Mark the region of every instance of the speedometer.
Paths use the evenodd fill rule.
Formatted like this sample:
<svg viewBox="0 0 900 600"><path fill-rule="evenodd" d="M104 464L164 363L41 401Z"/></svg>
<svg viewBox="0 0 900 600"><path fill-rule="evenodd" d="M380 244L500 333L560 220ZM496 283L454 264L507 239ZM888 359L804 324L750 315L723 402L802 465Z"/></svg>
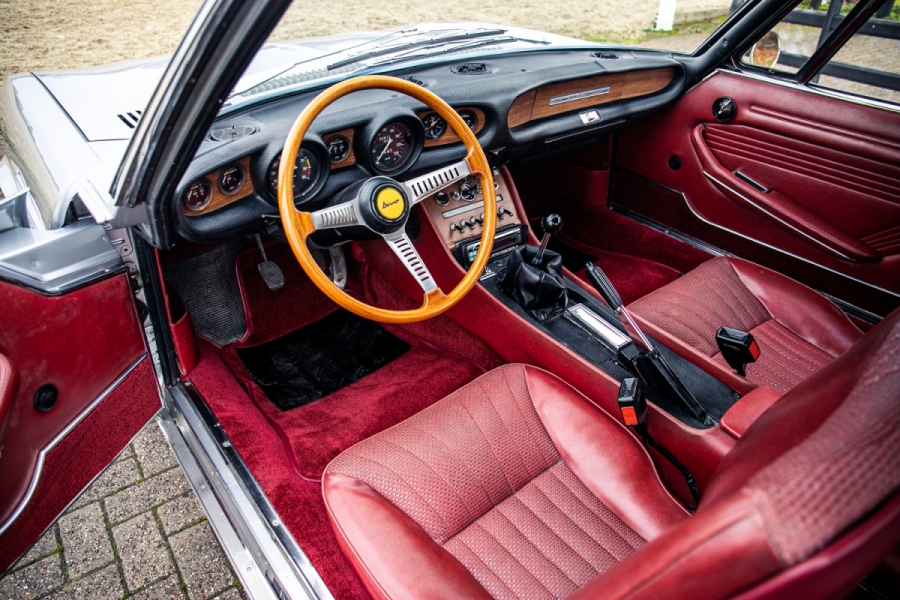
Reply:
<svg viewBox="0 0 900 600"><path fill-rule="evenodd" d="M413 133L405 123L395 122L384 126L376 134L369 147L370 158L374 168L387 173L398 169L409 159L414 140Z"/></svg>
<svg viewBox="0 0 900 600"><path fill-rule="evenodd" d="M295 200L301 198L315 186L321 176L321 165L315 154L302 147L298 153L295 162L293 176L293 196ZM276 198L278 191L278 173L280 162L280 154L272 161L267 174L267 183L270 191Z"/></svg>

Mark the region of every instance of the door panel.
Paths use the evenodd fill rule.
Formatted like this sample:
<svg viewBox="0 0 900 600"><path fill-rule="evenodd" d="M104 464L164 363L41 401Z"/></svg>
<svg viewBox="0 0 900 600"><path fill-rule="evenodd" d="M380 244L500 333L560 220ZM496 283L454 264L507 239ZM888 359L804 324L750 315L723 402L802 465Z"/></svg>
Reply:
<svg viewBox="0 0 900 600"><path fill-rule="evenodd" d="M770 259L771 247L830 271L846 274L850 289L844 298L865 296L863 282L890 292L895 307L900 295L900 114L727 72L718 72L694 88L669 110L622 131L616 165L680 193L689 210L675 210L671 207L648 208L643 201L614 191L613 202L666 225L777 269ZM711 112L714 101L722 97L732 97L738 106L736 117L729 123L718 123ZM709 234L709 226L735 234L733 250L722 244L722 236ZM673 155L682 161L679 170L669 166ZM747 247L746 239L758 242L756 250ZM822 278L811 272L808 283Z"/></svg>
<svg viewBox="0 0 900 600"><path fill-rule="evenodd" d="M9 395L7 426L2 439L0 502L0 572L26 548L93 477L102 470L160 407L158 390L145 345L128 275L124 271L60 296L50 296L0 280L0 352L19 381L14 392ZM46 403L48 389L57 391L57 399L51 408ZM38 409L37 396L44 398L43 411Z"/></svg>

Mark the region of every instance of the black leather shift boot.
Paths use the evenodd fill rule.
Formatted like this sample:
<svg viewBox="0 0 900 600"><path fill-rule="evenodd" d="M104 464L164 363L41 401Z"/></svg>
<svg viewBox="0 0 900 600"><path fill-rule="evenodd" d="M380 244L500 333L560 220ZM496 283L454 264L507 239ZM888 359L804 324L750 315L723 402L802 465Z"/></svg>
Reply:
<svg viewBox="0 0 900 600"><path fill-rule="evenodd" d="M513 251L509 256L506 268L499 276L498 287L517 302L538 321L545 322L550 321L560 316L566 308L567 300L567 292L563 276L562 257L556 252L545 250L539 264L535 266L532 262L538 253L538 248L531 246L526 246Z"/></svg>

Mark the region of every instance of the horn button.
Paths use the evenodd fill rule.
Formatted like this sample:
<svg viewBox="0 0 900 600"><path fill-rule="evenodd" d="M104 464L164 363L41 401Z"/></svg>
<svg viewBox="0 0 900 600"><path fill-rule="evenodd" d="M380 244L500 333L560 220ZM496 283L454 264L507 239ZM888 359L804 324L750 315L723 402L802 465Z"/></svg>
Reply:
<svg viewBox="0 0 900 600"><path fill-rule="evenodd" d="M409 214L411 203L403 185L388 177L374 177L366 182L359 191L357 196L359 213L366 226L377 233L384 235L393 233L399 230L404 226Z"/></svg>

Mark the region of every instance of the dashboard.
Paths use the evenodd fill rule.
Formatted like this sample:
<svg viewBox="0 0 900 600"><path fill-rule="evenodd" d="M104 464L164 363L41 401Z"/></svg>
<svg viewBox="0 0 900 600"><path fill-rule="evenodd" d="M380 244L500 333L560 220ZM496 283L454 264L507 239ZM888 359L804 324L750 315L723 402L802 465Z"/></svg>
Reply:
<svg viewBox="0 0 900 600"><path fill-rule="evenodd" d="M633 120L663 107L681 96L685 77L683 66L668 53L632 51L547 51L508 55L478 62L475 68L459 69L460 59L392 74L426 87L450 104L477 137L493 165L547 156L589 143ZM466 155L464 145L442 117L410 97L385 90L366 90L347 95L329 106L312 124L294 161L292 194L299 209L313 211L324 207L343 189L378 174L403 181L461 160ZM262 231L277 220L277 178L282 147L295 118L317 92L295 93L220 119L214 124L175 193L172 212L180 235L197 243L218 242Z"/></svg>

